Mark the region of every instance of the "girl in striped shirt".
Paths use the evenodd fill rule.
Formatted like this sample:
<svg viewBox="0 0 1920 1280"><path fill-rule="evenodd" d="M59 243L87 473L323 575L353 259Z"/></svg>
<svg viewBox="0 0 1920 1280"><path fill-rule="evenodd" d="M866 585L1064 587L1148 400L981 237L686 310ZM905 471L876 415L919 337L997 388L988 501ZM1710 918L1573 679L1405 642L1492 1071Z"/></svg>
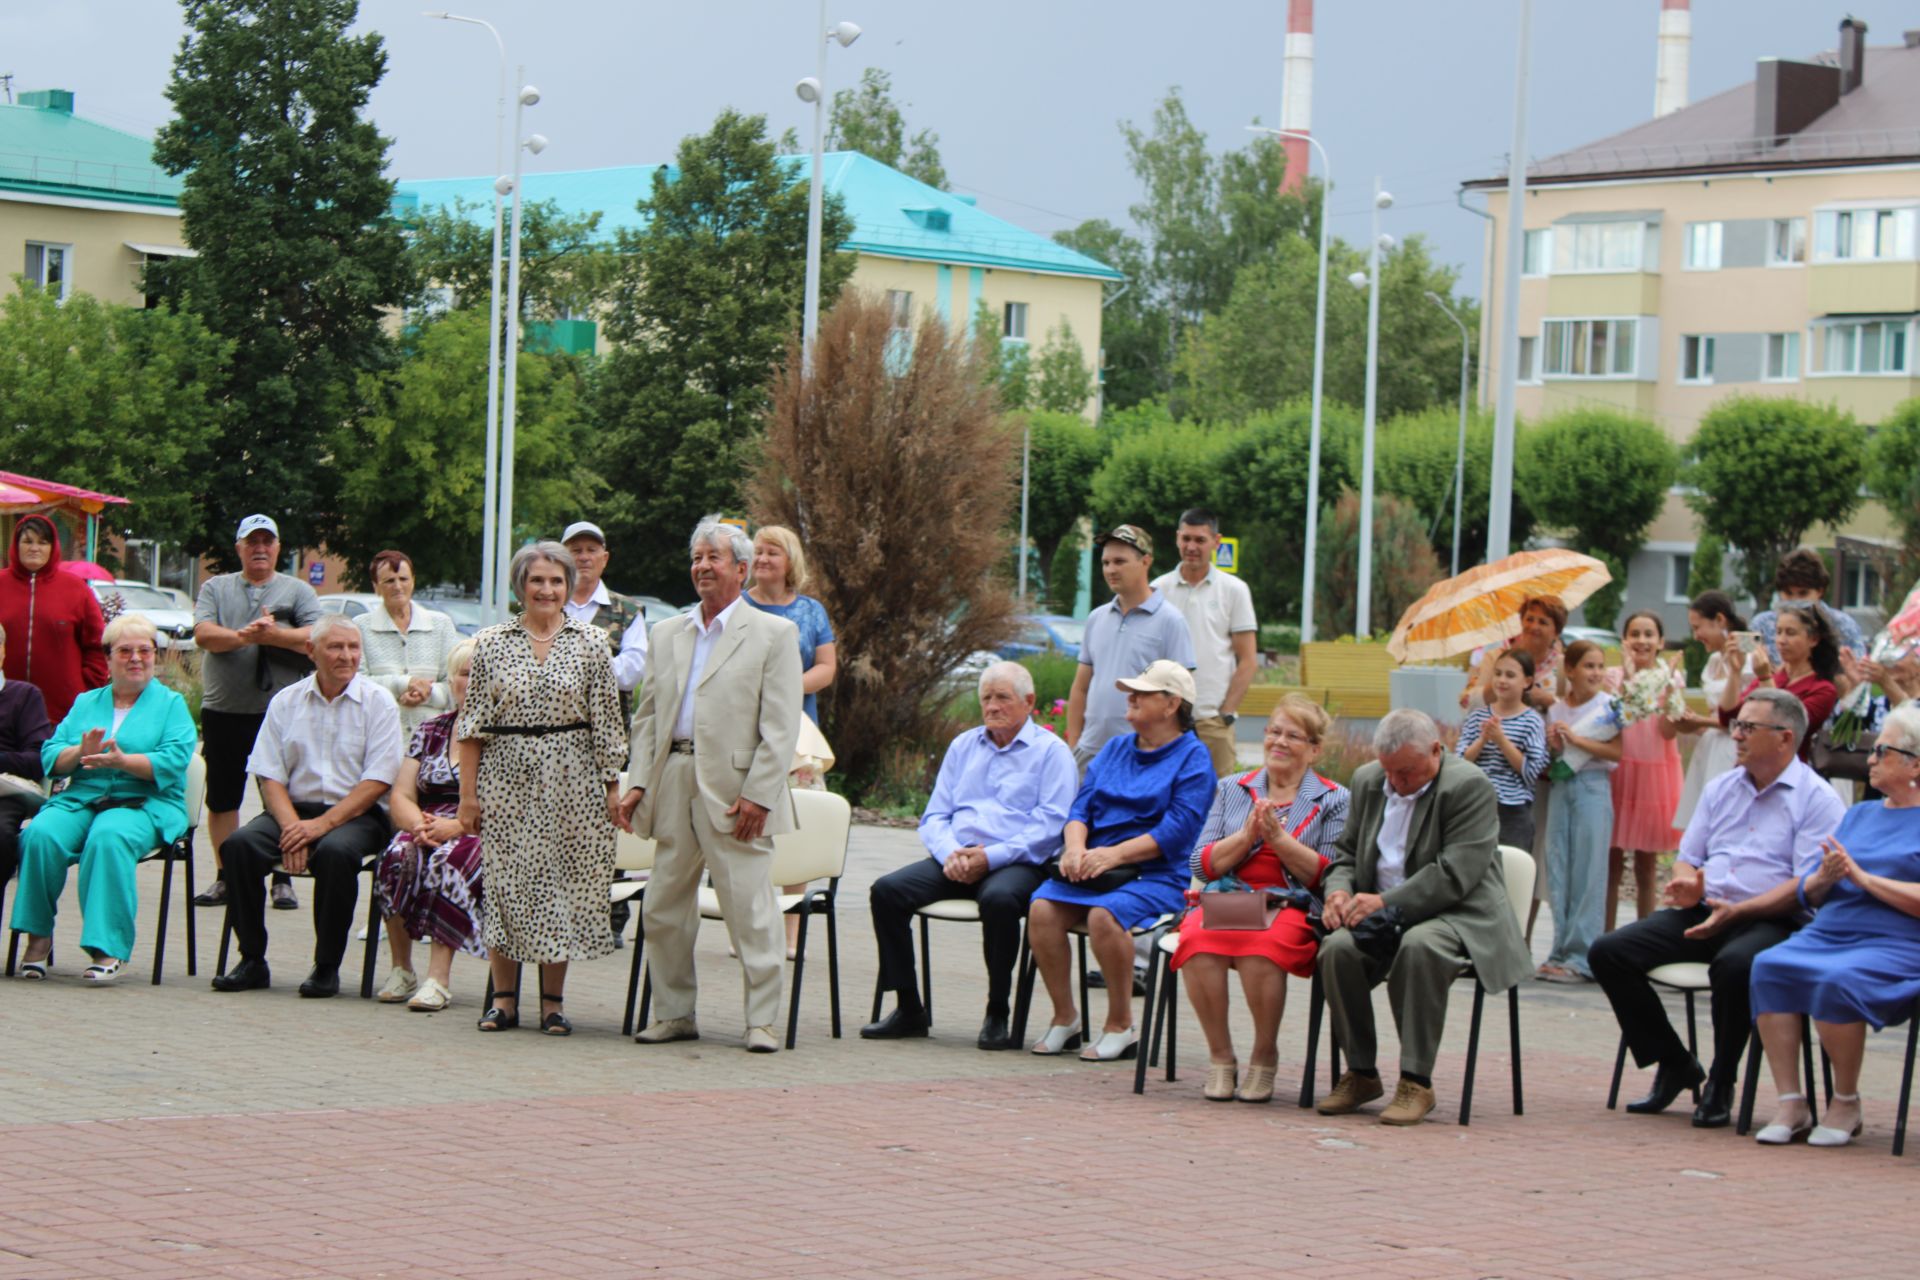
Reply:
<svg viewBox="0 0 1920 1280"><path fill-rule="evenodd" d="M1530 653L1515 647L1496 654L1489 685L1491 705L1475 706L1466 717L1457 742L1460 755L1478 765L1494 784L1499 799L1500 844L1531 851L1534 839L1534 784L1549 766L1545 725L1539 714L1523 701L1532 684L1534 664Z"/></svg>

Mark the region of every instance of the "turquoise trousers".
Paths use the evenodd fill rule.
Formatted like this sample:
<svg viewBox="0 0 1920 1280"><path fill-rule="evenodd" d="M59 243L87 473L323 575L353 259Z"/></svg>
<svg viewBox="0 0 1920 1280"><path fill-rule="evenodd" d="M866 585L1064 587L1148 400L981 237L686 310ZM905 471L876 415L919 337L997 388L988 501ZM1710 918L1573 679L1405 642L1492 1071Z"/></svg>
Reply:
<svg viewBox="0 0 1920 1280"><path fill-rule="evenodd" d="M91 954L125 960L132 956L138 900L136 870L139 860L160 842L156 825L143 808L108 809L100 812L50 803L42 808L22 834L20 871L11 927L37 936L50 936L70 866L79 865L79 896L83 925L80 945Z"/></svg>

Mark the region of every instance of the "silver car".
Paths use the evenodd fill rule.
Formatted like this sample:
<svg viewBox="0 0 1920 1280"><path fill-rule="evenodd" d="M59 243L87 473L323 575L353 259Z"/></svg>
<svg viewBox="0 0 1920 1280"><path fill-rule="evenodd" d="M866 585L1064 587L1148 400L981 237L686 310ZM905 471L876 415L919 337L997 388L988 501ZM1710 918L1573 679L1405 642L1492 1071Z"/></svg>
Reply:
<svg viewBox="0 0 1920 1280"><path fill-rule="evenodd" d="M129 613L145 617L155 628L157 649L190 652L196 648L193 639L194 619L191 610L179 608L173 596L168 592L141 584L93 580L89 582L104 611L112 614Z"/></svg>

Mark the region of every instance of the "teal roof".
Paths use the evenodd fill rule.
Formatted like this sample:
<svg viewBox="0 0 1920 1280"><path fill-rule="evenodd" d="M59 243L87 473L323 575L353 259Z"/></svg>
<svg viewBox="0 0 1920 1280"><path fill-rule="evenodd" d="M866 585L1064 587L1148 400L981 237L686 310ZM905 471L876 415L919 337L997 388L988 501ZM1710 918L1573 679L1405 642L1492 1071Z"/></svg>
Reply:
<svg viewBox="0 0 1920 1280"><path fill-rule="evenodd" d="M85 198L170 207L176 206L182 182L153 164L151 139L94 122L65 111L42 106L0 104L0 189L71 198Z"/></svg>
<svg viewBox="0 0 1920 1280"><path fill-rule="evenodd" d="M840 195L856 229L840 246L843 250L944 263L1054 273L1118 281L1122 273L1038 234L979 210L967 199L933 188L859 152L834 152L824 157L823 181L827 190ZM662 166L644 165L524 175L524 197L531 201L553 201L569 216L601 212L600 236L609 240L618 229L637 230L646 224L635 204L652 190L653 175ZM490 211L493 192L491 177L400 181L399 201L426 211L461 200ZM808 176L810 155L787 155L777 161L800 182Z"/></svg>

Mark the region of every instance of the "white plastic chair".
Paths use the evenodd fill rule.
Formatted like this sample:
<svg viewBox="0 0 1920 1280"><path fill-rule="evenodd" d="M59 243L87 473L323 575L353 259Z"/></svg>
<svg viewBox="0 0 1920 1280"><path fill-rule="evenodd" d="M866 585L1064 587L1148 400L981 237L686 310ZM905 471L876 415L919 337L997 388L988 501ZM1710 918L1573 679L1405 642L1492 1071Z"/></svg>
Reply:
<svg viewBox="0 0 1920 1280"><path fill-rule="evenodd" d="M616 877L610 887L610 906L622 903L638 903L644 896L657 853L657 841L619 830L616 837L615 862ZM622 1035L633 1034L634 1013L639 991L644 943L644 921L636 922L636 935L633 950L629 986L624 1007ZM623 778L621 793L625 790Z"/></svg>

